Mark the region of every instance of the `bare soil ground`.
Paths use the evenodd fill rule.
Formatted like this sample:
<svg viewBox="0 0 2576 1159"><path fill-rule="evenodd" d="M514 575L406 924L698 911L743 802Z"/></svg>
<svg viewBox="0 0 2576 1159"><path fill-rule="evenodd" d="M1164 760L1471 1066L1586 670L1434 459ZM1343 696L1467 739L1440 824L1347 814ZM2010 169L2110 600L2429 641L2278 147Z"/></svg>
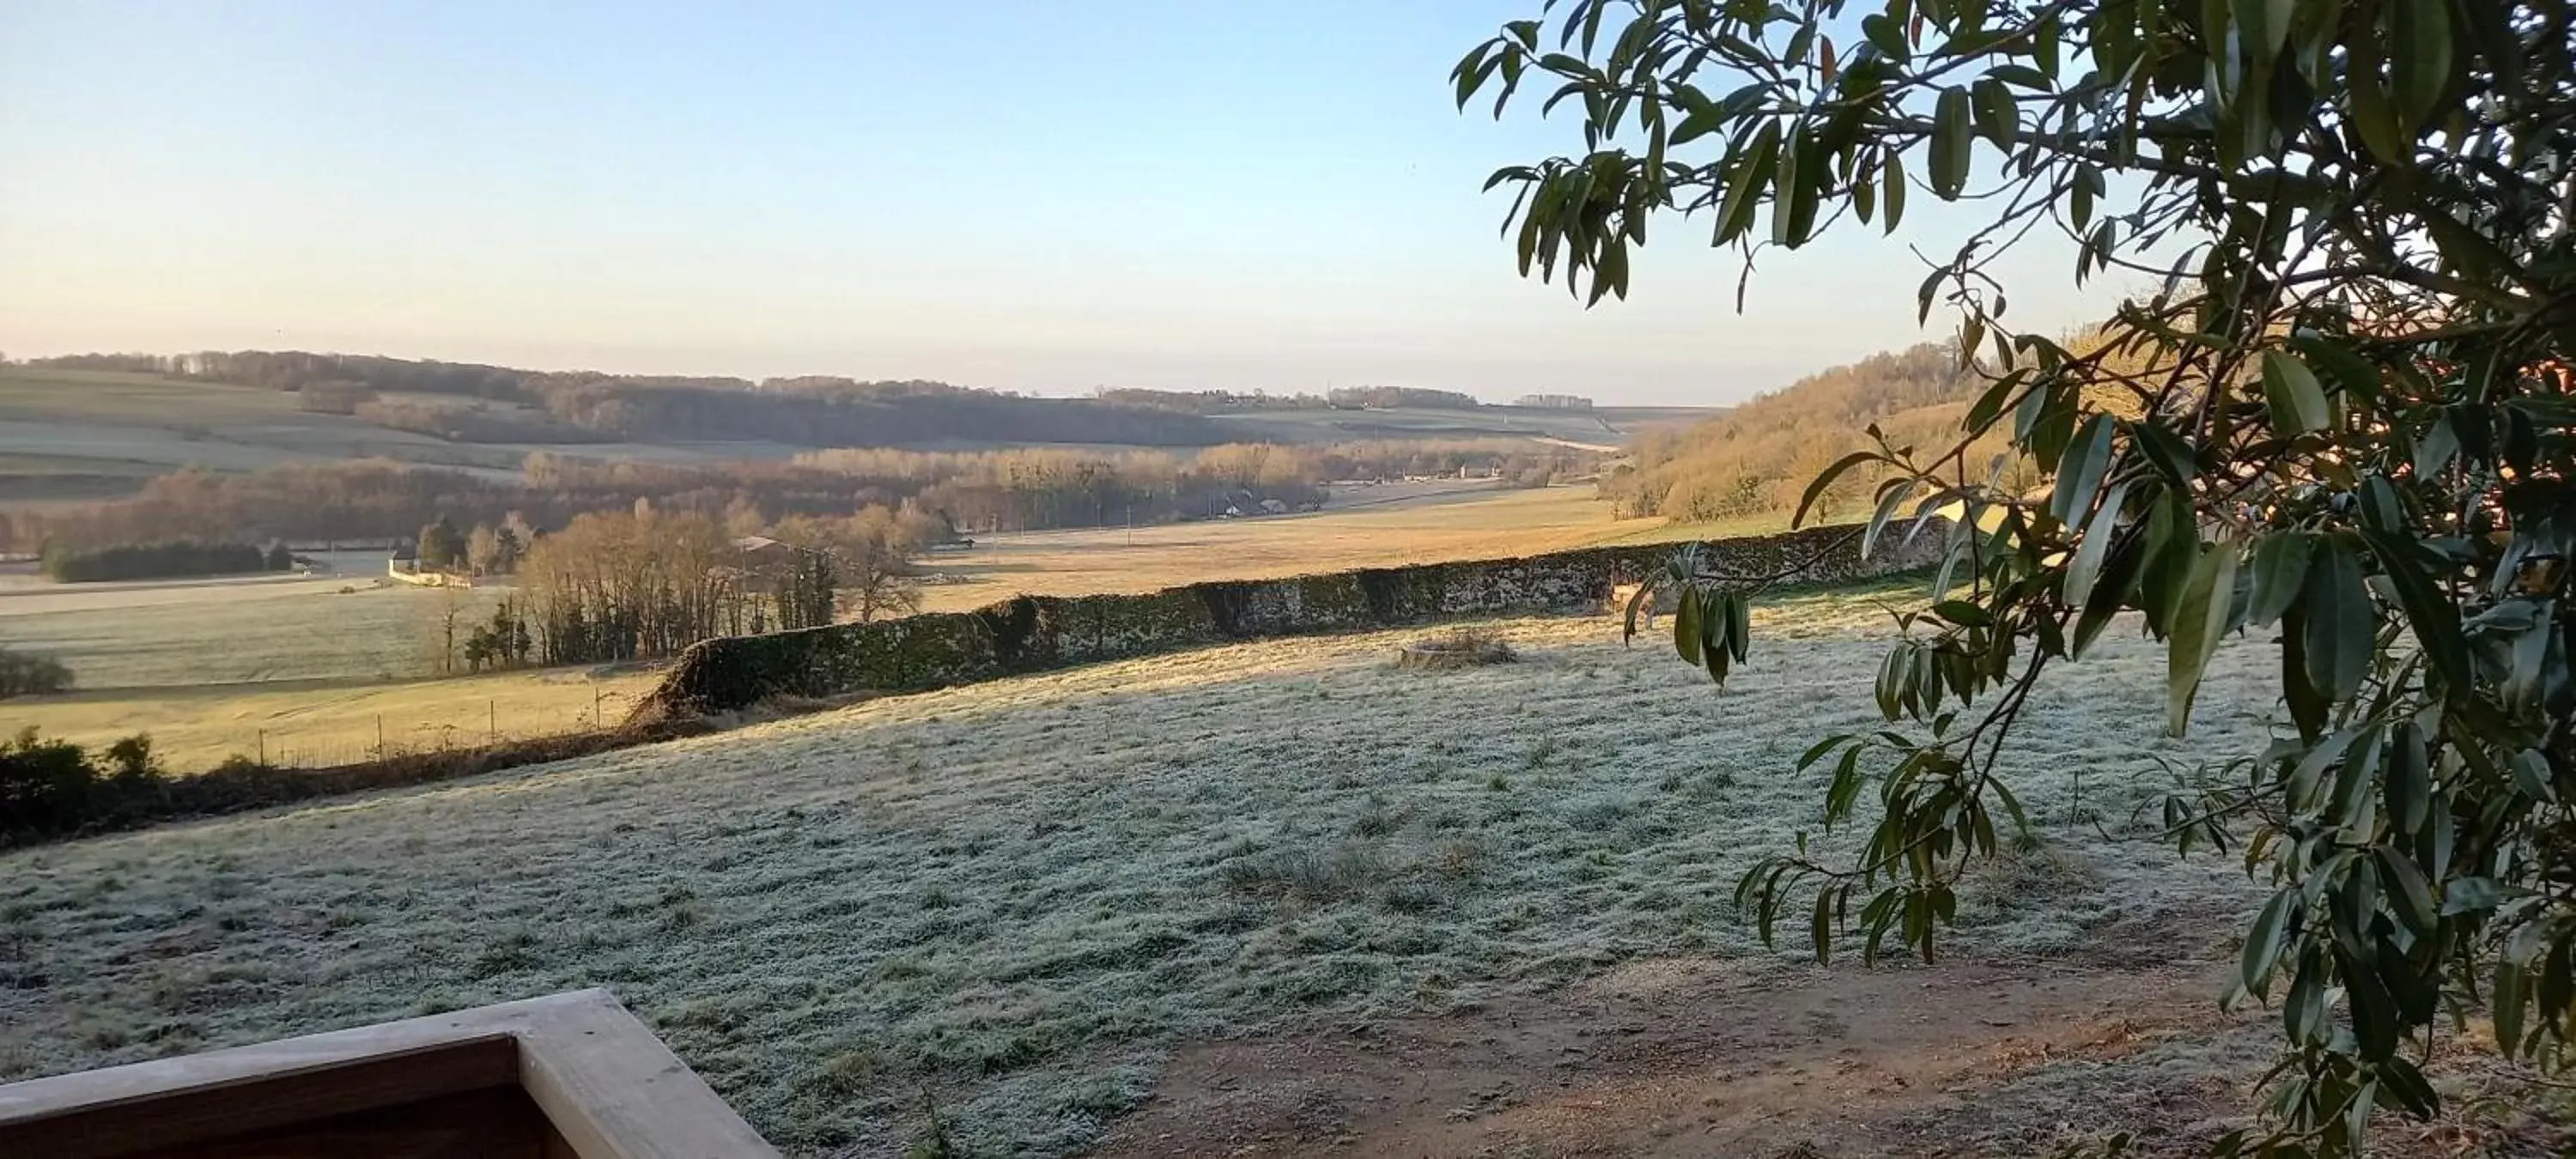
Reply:
<svg viewBox="0 0 2576 1159"><path fill-rule="evenodd" d="M2114 1129L2145 1129L2170 1142L2204 1139L2243 1108L2232 1076L2207 1070L2110 1084L2089 1107L2038 1093L2032 1076L2055 1067L2118 1064L2175 1038L2213 1038L2245 1020L2220 1014L2214 1001L2223 971L2196 953L2154 963L2074 963L2000 959L1819 967L1693 958L1639 962L1551 997L1511 998L1474 1013L1315 1037L1209 1044L1180 1051L1146 1106L1114 1128L1098 1154L1288 1156L1324 1152L1397 1156L1963 1156L2028 1153Z"/></svg>
<svg viewBox="0 0 2576 1159"><path fill-rule="evenodd" d="M1342 1026L1328 1032L1193 1044L1176 1051L1142 1106L1110 1128L1094 1157L1343 1155L1527 1159L1743 1156L1764 1159L1938 1159L2051 1154L2128 1135L2130 1157L2200 1157L2226 1132L2252 1126L2256 1081L2279 1041L2269 1011L2222 1008L2217 1000L2233 967L2219 914L2201 920L2117 924L2075 955L1978 955L1835 964L1693 957L1637 960L1549 995L1513 995L1444 1016ZM2374 1155L2528 1157L2576 1155L2563 1098L2497 1059L2481 1037L2447 1038L2428 1067L2446 1096L2445 1114L2430 1122L2382 1120Z"/></svg>

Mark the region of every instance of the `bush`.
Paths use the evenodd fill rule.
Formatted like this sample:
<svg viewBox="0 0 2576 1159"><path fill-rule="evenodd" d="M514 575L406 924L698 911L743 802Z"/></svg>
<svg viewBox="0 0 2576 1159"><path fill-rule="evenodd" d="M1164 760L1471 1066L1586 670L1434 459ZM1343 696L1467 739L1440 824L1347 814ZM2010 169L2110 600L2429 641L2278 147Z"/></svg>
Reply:
<svg viewBox="0 0 2576 1159"><path fill-rule="evenodd" d="M157 543L124 544L95 548L73 548L49 543L43 555L44 574L59 582L93 582L171 578L260 572L267 569L267 556L258 548L248 544L177 540Z"/></svg>
<svg viewBox="0 0 2576 1159"><path fill-rule="evenodd" d="M65 834L120 815L160 795L165 783L146 736L138 735L114 743L95 760L78 745L65 741L42 739L32 727L0 747L0 839Z"/></svg>
<svg viewBox="0 0 2576 1159"><path fill-rule="evenodd" d="M68 667L52 657L15 652L0 647L0 699L31 695L47 695L70 690L74 684L74 675Z"/></svg>

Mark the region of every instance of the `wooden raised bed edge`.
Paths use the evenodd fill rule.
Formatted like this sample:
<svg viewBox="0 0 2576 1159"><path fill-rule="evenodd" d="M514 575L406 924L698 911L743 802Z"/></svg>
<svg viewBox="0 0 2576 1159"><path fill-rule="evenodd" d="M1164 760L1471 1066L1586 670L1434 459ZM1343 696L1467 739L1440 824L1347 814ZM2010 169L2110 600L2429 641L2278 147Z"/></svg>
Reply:
<svg viewBox="0 0 2576 1159"><path fill-rule="evenodd" d="M512 1088L524 1091L553 1129L545 1154L566 1150L578 1159L773 1159L778 1154L605 989L590 989L486 1007L166 1059L0 1085L0 1155L72 1159L112 1159L173 1153L339 1116L386 1111L473 1092Z"/></svg>

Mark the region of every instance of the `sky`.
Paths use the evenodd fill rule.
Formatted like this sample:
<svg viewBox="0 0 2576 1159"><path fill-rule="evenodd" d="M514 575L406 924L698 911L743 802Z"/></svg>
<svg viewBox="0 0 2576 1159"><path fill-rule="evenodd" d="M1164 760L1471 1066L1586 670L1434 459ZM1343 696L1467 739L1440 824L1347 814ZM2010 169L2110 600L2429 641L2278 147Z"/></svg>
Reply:
<svg viewBox="0 0 2576 1159"><path fill-rule="evenodd" d="M1577 121L1456 111L1446 74L1463 52L1540 0L1157 0L664 4L233 0L219 4L0 0L0 352L19 357L95 350L304 349L642 373L920 378L1054 395L1111 387L1300 391L1370 382L1466 390L1496 401L1531 391L1586 394L1606 404L1724 405L1829 365L1947 334L1917 327L1913 291L1925 268L1901 243L1854 234L1763 257L1738 315L1736 255L1708 248L1706 226L1669 218L1636 263L1630 300L1591 308L1519 274L1500 228L1509 194L1479 192L1493 168L1581 150ZM2105 299L2070 292L2071 249L2041 244L2007 260L2016 320L2051 331L2101 313ZM1923 194L1909 204L1909 237L1936 253L1968 220Z"/></svg>

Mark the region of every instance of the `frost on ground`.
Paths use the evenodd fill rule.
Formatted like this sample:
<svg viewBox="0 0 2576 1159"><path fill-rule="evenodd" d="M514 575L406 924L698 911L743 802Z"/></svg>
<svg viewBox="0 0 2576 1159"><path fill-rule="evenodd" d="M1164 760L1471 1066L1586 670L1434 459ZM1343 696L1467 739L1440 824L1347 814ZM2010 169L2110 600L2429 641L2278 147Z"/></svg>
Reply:
<svg viewBox="0 0 2576 1159"><path fill-rule="evenodd" d="M971 1152L1046 1153L1078 1149L1145 1094L1157 1064L1177 1043L1457 1009L1500 997L1546 993L1645 956L1766 954L1729 904L1737 873L1815 823L1821 781L1791 766L1812 739L1877 723L1868 692L1891 591L1780 600L1757 615L1758 647L1722 695L1651 639L1624 649L1601 618L1499 621L1524 663L1444 672L1398 670L1392 656L1415 632L1264 642L875 702L836 713L469 781L0 856L0 1081L596 985L610 986L758 1127L792 1154L879 1154L915 1138L930 1102ZM2245 749L2262 728L2259 643L2223 652L2187 743L2159 736L2162 651L2134 639L2106 639L2094 657L2056 673L2020 730L2014 783L2048 841L1979 876L1954 945L1997 953L2063 953L2110 921L2208 920L2241 908L2248 888L2232 864L2104 837L2168 782L2159 762Z"/></svg>

